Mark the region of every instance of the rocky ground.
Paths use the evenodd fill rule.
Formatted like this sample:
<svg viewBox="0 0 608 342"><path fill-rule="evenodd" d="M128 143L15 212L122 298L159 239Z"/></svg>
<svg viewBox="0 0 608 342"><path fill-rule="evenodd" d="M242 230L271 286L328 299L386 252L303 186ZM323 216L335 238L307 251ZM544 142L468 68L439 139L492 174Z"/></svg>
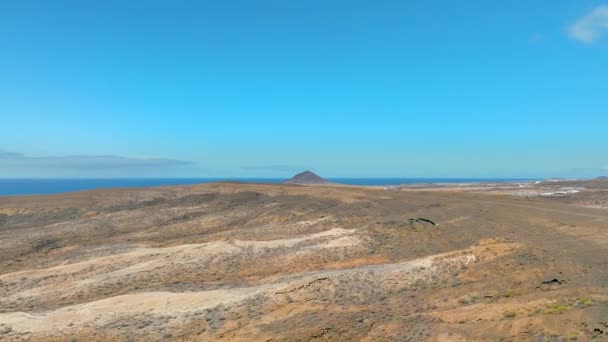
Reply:
<svg viewBox="0 0 608 342"><path fill-rule="evenodd" d="M255 341L357 340L370 341L535 341L608 339L608 213L605 209L587 208L551 197L450 190L438 191L393 191L357 187L216 183L196 186L100 190L45 196L0 197L0 340L95 341L147 341L154 340L209 341L214 340Z"/></svg>

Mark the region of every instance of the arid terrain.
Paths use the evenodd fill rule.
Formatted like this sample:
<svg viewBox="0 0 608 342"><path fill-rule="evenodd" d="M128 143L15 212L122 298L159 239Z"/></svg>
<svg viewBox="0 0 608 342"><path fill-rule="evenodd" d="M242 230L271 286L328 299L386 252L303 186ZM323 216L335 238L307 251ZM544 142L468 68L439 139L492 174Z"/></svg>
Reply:
<svg viewBox="0 0 608 342"><path fill-rule="evenodd" d="M608 180L596 180L586 184L557 182L501 189L497 186L463 189L457 186L436 190L433 186L386 189L342 186L310 186L267 184L216 183L192 186L98 190L45 196L0 197L0 341L143 341L166 340L189 341L299 341L322 340L351 341L583 341L608 339ZM582 188L586 191L543 196L551 188Z"/></svg>
<svg viewBox="0 0 608 342"><path fill-rule="evenodd" d="M387 190L428 191L448 191L469 192L489 194L498 194L511 195L528 198L537 198L541 197L547 200L567 204L592 208L608 209L608 178L604 177L586 180L557 180L535 181L474 183L442 184L418 184L386 187Z"/></svg>

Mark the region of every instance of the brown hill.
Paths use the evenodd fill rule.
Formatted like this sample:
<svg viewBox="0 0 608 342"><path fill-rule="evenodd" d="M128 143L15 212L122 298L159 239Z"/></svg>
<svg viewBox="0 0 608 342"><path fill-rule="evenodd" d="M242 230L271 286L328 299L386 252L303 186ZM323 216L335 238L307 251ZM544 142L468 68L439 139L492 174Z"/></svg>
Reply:
<svg viewBox="0 0 608 342"><path fill-rule="evenodd" d="M0 196L0 341L382 341L605 341L608 334L608 232L608 210L575 206L560 202L569 198L512 196L455 190L416 190L388 191L378 188L326 186L294 186L218 182L200 185L145 188L108 189L42 196ZM594 187L589 193L598 196L608 192ZM605 203L607 196L593 200Z"/></svg>
<svg viewBox="0 0 608 342"><path fill-rule="evenodd" d="M283 182L286 184L301 184L305 185L320 184L330 184L330 182L326 180L314 173L310 171L305 171L298 174L287 180Z"/></svg>

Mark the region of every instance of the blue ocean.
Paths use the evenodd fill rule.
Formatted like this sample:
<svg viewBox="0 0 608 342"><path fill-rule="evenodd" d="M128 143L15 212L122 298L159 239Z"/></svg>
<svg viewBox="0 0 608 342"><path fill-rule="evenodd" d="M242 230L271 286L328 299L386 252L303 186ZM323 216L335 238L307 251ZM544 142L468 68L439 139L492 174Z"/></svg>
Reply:
<svg viewBox="0 0 608 342"><path fill-rule="evenodd" d="M225 180L254 183L280 183L286 179L283 178L187 178L126 178L122 179L0 179L0 196L18 195L50 194L104 188L147 187L156 186L185 185L215 182ZM481 182L502 182L531 180L529 179L483 178L328 178L331 182L350 185L373 186L427 183L458 183Z"/></svg>

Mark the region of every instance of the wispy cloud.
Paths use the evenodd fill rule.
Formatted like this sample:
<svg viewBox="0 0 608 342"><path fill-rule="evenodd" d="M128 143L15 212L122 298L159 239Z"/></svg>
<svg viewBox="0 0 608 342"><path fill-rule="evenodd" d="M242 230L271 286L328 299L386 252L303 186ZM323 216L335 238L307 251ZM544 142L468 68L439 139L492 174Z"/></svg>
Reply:
<svg viewBox="0 0 608 342"><path fill-rule="evenodd" d="M603 5L598 7L597 7L583 17L581 18L568 28L569 34L574 38L585 43L592 43L600 38L604 32L608 32L608 5Z"/></svg>
<svg viewBox="0 0 608 342"><path fill-rule="evenodd" d="M251 166L241 166L241 169L245 170L254 171L286 171L290 172L295 170L297 168L287 165L255 165Z"/></svg>
<svg viewBox="0 0 608 342"><path fill-rule="evenodd" d="M98 170L111 169L134 168L154 168L173 167L191 165L192 162L161 158L154 157L150 158L138 158L109 155L83 155L61 156L52 156L34 157L15 152L4 151L0 150L0 167L38 168L61 169L84 170Z"/></svg>

